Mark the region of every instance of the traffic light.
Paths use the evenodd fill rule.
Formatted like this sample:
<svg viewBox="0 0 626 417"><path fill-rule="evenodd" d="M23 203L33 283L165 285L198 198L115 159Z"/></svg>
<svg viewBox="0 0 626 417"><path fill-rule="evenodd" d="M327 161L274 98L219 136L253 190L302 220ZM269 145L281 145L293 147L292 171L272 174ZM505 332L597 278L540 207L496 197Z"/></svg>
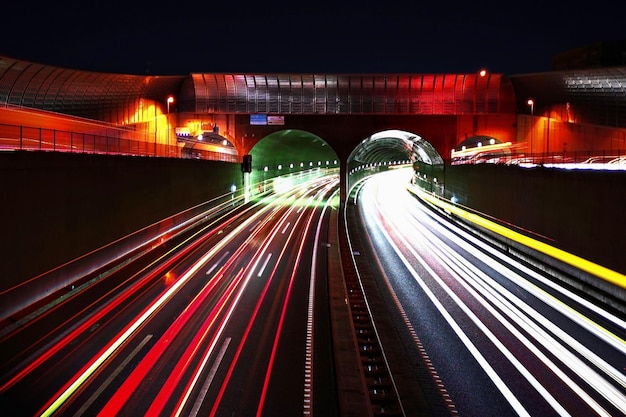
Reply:
<svg viewBox="0 0 626 417"><path fill-rule="evenodd" d="M251 173L252 169L252 155L248 154L243 156L242 168L242 172L247 173Z"/></svg>

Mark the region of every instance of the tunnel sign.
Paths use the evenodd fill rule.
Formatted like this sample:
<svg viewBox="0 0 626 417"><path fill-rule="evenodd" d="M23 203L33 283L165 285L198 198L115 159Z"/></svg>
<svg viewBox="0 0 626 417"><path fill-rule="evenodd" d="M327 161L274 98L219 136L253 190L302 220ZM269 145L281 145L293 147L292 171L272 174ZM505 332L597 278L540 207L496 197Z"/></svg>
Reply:
<svg viewBox="0 0 626 417"><path fill-rule="evenodd" d="M250 125L267 125L267 115L265 114L251 114L250 117Z"/></svg>
<svg viewBox="0 0 626 417"><path fill-rule="evenodd" d="M250 114L250 125L285 125L284 115L278 115L256 114Z"/></svg>
<svg viewBox="0 0 626 417"><path fill-rule="evenodd" d="M284 117L283 115L268 115L267 118L267 124L270 125L283 125L285 124Z"/></svg>

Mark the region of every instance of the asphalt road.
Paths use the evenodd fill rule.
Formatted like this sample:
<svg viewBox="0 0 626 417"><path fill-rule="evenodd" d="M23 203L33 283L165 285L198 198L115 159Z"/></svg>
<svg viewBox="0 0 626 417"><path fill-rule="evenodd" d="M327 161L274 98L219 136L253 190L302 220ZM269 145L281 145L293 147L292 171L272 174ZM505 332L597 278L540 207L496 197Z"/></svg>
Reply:
<svg viewBox="0 0 626 417"><path fill-rule="evenodd" d="M214 416L337 415L327 301L325 257L321 256L320 243L327 230L331 198L339 188L337 175L295 187L285 194L264 198L237 214L202 227L195 234L180 241L166 242L145 258L69 294L52 307L21 326L1 333L0 344L3 360L0 370L0 407L4 415L19 416L42 415L209 415Z"/></svg>
<svg viewBox="0 0 626 417"><path fill-rule="evenodd" d="M616 416L626 414L626 325L622 319L601 306L597 306L549 279L546 274L522 264L440 217L406 190L411 173L406 171L391 171L373 177L362 187L357 209L366 228L371 251L360 255L375 258L370 263L378 265L377 286L385 295L386 314L393 318L406 352L406 366L413 366L416 378L419 371L414 359L421 354L419 348L423 348L452 403L451 410L463 416L485 417L528 416Z"/></svg>

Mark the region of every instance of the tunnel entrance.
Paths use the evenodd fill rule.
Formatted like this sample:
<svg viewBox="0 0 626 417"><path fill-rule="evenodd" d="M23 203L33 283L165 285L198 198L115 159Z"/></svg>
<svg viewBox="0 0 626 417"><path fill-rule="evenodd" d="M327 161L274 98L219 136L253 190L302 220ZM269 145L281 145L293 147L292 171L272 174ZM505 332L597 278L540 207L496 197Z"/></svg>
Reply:
<svg viewBox="0 0 626 417"><path fill-rule="evenodd" d="M350 154L347 161L346 195L348 196L356 184L368 176L396 166L409 165L413 167L414 173L412 181L426 190L443 194L444 186L444 160L431 143L414 133L402 130L386 130L374 134L362 141Z"/></svg>
<svg viewBox="0 0 626 417"><path fill-rule="evenodd" d="M304 172L317 171L321 174L330 173L334 171L339 172L340 163L338 155L328 143L318 136L307 131L294 129L286 129L269 134L254 145L250 152L252 160L248 183L246 187L253 194L263 191L267 191L269 187L281 186L286 188L290 183L290 178Z"/></svg>

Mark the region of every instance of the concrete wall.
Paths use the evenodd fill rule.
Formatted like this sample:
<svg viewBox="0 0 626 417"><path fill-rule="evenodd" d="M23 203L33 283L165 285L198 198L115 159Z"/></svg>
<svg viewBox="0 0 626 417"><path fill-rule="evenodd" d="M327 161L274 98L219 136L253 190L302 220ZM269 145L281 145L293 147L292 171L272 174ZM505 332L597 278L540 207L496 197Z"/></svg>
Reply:
<svg viewBox="0 0 626 417"><path fill-rule="evenodd" d="M240 189L242 184L242 174L238 163L200 160L56 153L55 152L0 152L0 178L2 186L2 202L0 206L0 265L2 272L0 280L0 291L4 290L173 214L228 192L233 183Z"/></svg>
<svg viewBox="0 0 626 417"><path fill-rule="evenodd" d="M445 179L445 197L457 196L459 203L498 219L517 225L530 235L558 247L622 273L626 273L626 258L624 250L626 246L626 174L622 171L561 170L545 168L528 169L519 167L489 164L446 166Z"/></svg>

